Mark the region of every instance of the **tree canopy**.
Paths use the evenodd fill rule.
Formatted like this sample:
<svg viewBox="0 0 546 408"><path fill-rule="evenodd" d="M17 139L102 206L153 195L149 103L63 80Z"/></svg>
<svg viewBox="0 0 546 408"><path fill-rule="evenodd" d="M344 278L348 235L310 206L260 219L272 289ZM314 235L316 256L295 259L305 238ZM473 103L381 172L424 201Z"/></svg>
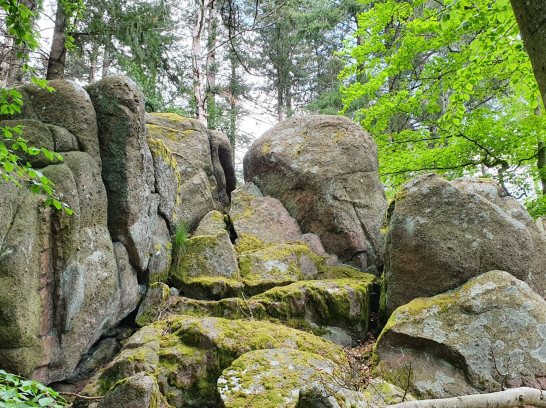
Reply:
<svg viewBox="0 0 546 408"><path fill-rule="evenodd" d="M423 172L435 171L449 178L471 175L496 178L508 194L536 201L537 194L541 195L545 179L544 165L538 159L544 141L545 123L542 114L542 102L529 58L525 50L509 0L485 0L405 1L387 0L378 2L363 0L369 9L359 15L359 28L355 34L361 43L347 47L345 53L353 60L342 73L346 112L365 99L366 105L356 109L355 116L372 135L378 144L383 181L394 189L411 177Z"/></svg>

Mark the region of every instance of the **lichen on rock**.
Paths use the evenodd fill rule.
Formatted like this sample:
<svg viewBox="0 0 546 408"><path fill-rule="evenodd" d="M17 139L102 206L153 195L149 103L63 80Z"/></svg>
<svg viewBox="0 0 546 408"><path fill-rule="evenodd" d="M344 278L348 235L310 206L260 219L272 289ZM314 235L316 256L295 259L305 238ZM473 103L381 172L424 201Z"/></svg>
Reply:
<svg viewBox="0 0 546 408"><path fill-rule="evenodd" d="M546 301L525 283L503 271L491 271L470 280L459 288L430 298L419 298L397 309L392 315L378 340L374 356L376 372L403 388L411 366L411 389L416 396L434 398L461 395L468 393L497 391L504 386L518 387L523 386L540 387L540 380L546 376L546 337L544 329L546 321Z"/></svg>

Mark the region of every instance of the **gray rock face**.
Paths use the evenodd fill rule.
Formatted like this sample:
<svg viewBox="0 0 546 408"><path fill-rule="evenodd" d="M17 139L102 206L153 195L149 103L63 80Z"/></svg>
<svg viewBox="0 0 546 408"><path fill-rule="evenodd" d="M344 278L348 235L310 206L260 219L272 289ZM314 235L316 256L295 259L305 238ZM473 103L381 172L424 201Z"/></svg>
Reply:
<svg viewBox="0 0 546 408"><path fill-rule="evenodd" d="M226 231L227 229L226 223L223 214L218 211L214 210L206 214L204 218L200 222L197 228L193 234L194 236L203 235L215 235L222 231Z"/></svg>
<svg viewBox="0 0 546 408"><path fill-rule="evenodd" d="M59 149L58 151L80 150L89 154L100 168L101 162L98 141L96 115L91 101L87 92L80 86L74 82L61 80L48 81L48 86L54 87L55 91L51 92L34 84L27 84L17 90L22 94L24 103L21 114L14 115L13 119L34 119L45 124L65 129L64 135L71 134L77 141L76 149Z"/></svg>
<svg viewBox="0 0 546 408"><path fill-rule="evenodd" d="M360 127L347 118L339 116L305 116L287 120L275 126L254 143L244 158L244 171L245 181L255 183L265 194L279 199L291 214L300 224L303 231L318 234L327 252L336 254L342 262L350 263L364 269L368 266L382 264L383 248L383 238L379 231L386 206L386 200L378 172L377 148L372 138Z"/></svg>
<svg viewBox="0 0 546 408"><path fill-rule="evenodd" d="M498 391L504 385L510 387L528 386L542 388L546 377L546 302L525 283L505 272L491 271L472 279L457 289L429 298L416 299L394 312L378 340L374 358L377 373L401 387L408 376L409 366L412 371L410 388L414 395L426 398L440 398L478 392Z"/></svg>
<svg viewBox="0 0 546 408"><path fill-rule="evenodd" d="M100 152L103 165L102 174L108 197L108 225L113 239L123 243L127 249L131 263L141 275L147 270L152 244L152 215L157 212L157 208L153 208L154 201L151 194L154 190L154 180L153 161L146 140L144 97L133 81L123 77L107 77L87 87L97 113L98 133L100 141Z"/></svg>
<svg viewBox="0 0 546 408"><path fill-rule="evenodd" d="M257 249L274 244L280 244L298 240L302 233L296 220L292 218L281 202L277 199L263 196L257 187L250 182L232 192L232 205L229 214L238 238L237 243L238 251L243 251Z"/></svg>
<svg viewBox="0 0 546 408"><path fill-rule="evenodd" d="M379 378L373 378L366 388L359 391L346 387L340 387L333 378L331 382L323 381L315 381L306 384L301 388L297 408L377 408L406 401L416 400L412 395L397 387Z"/></svg>
<svg viewBox="0 0 546 408"><path fill-rule="evenodd" d="M162 399L156 379L151 375L142 372L127 378L125 382L116 386L105 398L100 401L97 408L125 408L129 407L138 408L148 408L153 407L161 408L166 406Z"/></svg>
<svg viewBox="0 0 546 408"><path fill-rule="evenodd" d="M115 252L107 225L107 196L101 177L101 168L95 114L90 99L82 88L69 82L51 81L57 90L54 94L29 85L22 88L24 111L11 123L28 125L30 142L40 143L50 140L45 146L63 149L63 163L34 162L55 185L56 193L75 212L70 216L64 212L43 207L45 196L30 194L26 186L20 189L7 182L0 182L1 241L0 252L0 362L1 368L46 382L58 381L73 376L80 357L85 354L104 332L114 326L137 306L138 286L134 269L121 267L122 253Z"/></svg>
<svg viewBox="0 0 546 408"><path fill-rule="evenodd" d="M420 176L409 182L399 192L389 210L388 228L385 261L386 310L388 314L398 307L418 297L435 295L459 286L471 278L494 269L504 270L526 282L541 296L546 296L546 236L540 232L530 216L516 200L505 195L497 184L489 180L463 179L448 182L435 174Z"/></svg>
<svg viewBox="0 0 546 408"><path fill-rule="evenodd" d="M184 118L174 114L154 114L146 115L147 126L149 131L148 144L153 154L157 191L161 197L159 212L167 219L171 233L175 231L178 224L183 221L190 231L194 230L202 218L211 210L221 210L229 206L229 195L235 184L231 149L225 135L209 130L197 120Z"/></svg>

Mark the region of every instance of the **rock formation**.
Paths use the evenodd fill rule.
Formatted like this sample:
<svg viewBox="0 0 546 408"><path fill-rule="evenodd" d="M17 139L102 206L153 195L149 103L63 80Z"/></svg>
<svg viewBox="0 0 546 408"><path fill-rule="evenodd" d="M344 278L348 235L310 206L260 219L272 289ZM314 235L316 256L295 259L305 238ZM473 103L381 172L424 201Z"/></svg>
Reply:
<svg viewBox="0 0 546 408"><path fill-rule="evenodd" d="M438 398L476 393L497 391L506 388L525 386L545 389L546 385L546 301L525 283L503 271L491 271L472 279L457 289L429 298L416 299L396 309L378 340L374 358L377 374L404 388L409 377L411 393L423 398Z"/></svg>
<svg viewBox="0 0 546 408"><path fill-rule="evenodd" d="M456 288L471 278L495 269L506 271L526 282L541 296L546 296L546 236L538 228L524 208L513 198L506 195L498 184L488 179L459 179L449 182L434 174L416 177L402 187L391 204L388 213L385 262L385 297L387 314L415 298L431 296Z"/></svg>
<svg viewBox="0 0 546 408"><path fill-rule="evenodd" d="M300 224L303 231L315 233L319 236L327 252L337 255L342 262L349 263L363 269L382 266L383 240L380 230L386 205L385 195L378 174L377 147L372 138L359 126L347 118L339 116L307 116L289 119L275 126L254 142L244 158L244 180L256 184L264 194L279 199L291 214Z"/></svg>
<svg viewBox="0 0 546 408"><path fill-rule="evenodd" d="M32 195L27 187L19 189L12 183L0 182L0 208L3 215L0 227L0 367L47 383L66 379L76 375L78 362L100 337L136 308L140 297L139 285L166 280L170 266L172 247L169 229L175 228L173 217L168 211L186 200L201 211L192 222L214 209L222 209L229 204L229 188L234 189L234 171L224 138L220 134L201 129L201 135L187 135L184 153L173 171L175 175L174 191L161 189L161 181L156 180L163 162L173 163L177 152L162 151L161 161L155 149L159 143L147 134L143 95L133 82L124 77L108 77L84 89L70 81L51 81L54 93L34 85L26 85L19 89L24 101L22 112L3 121L2 126L24 125L23 136L33 145L42 146L61 153L65 160L51 162L39 156L27 157L32 165L55 183L56 195L75 212L71 215L44 207L44 195ZM206 156L192 171L205 174L203 188L209 195L193 197L193 183L177 185L180 169L188 169L197 155ZM195 123L175 116L173 122Z"/></svg>
<svg viewBox="0 0 546 408"><path fill-rule="evenodd" d="M56 193L75 212L71 215L44 207L44 196L30 194L28 187L18 188L11 183L0 181L2 215L0 261L0 360L2 367L45 382L57 381L69 377L74 371L81 356L86 353L105 331L114 326L137 306L138 290L136 272L123 262L127 255L124 248L114 249L107 226L107 194L101 179L101 163L95 113L90 99L84 89L70 82L51 81L56 90L54 94L35 85L26 85L22 89L24 108L21 114L3 124L11 126L21 124L25 126L24 135L32 145L48 140L47 146L52 146L65 157L62 163L53 164L34 160L33 165L56 184Z"/></svg>
<svg viewBox="0 0 546 408"><path fill-rule="evenodd" d="M263 408L378 407L414 398L451 396L494 390L507 386L546 387L546 304L545 300L546 236L516 201L503 195L501 188L490 181L462 179L448 182L435 175L421 176L403 187L387 210L386 252L380 230L387 203L379 180L376 145L360 127L343 117L318 116L290 119L276 126L256 142L245 157L245 184L236 188L233 154L225 134L209 130L198 121L164 113L144 114L144 96L131 80L110 76L84 89L68 81L51 81L55 94L31 84L20 88L24 103L21 114L0 118L2 126L22 125L29 143L62 153L63 160L33 156L23 157L55 183L56 195L74 211L72 215L43 206L47 196L0 181L0 355L0 368L69 389L91 398L78 398L73 405L80 408L258 407ZM384 315L393 313L378 339L372 362L353 353L371 353L370 331L379 329L377 316L381 302Z"/></svg>

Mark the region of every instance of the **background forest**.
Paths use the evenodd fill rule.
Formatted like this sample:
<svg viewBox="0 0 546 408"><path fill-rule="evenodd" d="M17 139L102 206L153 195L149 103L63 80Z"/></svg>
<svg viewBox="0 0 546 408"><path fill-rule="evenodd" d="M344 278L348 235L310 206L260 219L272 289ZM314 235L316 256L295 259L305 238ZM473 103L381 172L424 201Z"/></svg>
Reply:
<svg viewBox="0 0 546 408"><path fill-rule="evenodd" d="M244 118L269 122L295 115L312 113L343 114L361 123L378 144L381 177L391 196L401 184L420 173L435 171L449 179L466 175L495 178L507 193L523 201L534 218L546 214L546 159L544 106L509 0L176 0L60 0L53 4L29 0L0 0L3 11L0 53L0 82L3 114L18 110L17 94L8 88L31 79L45 86L38 78L65 78L88 84L108 74L123 73L137 82L147 97L147 111L172 112L196 118L229 136L232 146L243 150L253 137L243 125ZM2 143L2 176L15 179L18 168L16 151ZM31 177L40 188L49 186L34 173ZM40 40L40 32L48 25L54 28L52 36L45 31ZM5 139L13 137L13 130L4 128Z"/></svg>

